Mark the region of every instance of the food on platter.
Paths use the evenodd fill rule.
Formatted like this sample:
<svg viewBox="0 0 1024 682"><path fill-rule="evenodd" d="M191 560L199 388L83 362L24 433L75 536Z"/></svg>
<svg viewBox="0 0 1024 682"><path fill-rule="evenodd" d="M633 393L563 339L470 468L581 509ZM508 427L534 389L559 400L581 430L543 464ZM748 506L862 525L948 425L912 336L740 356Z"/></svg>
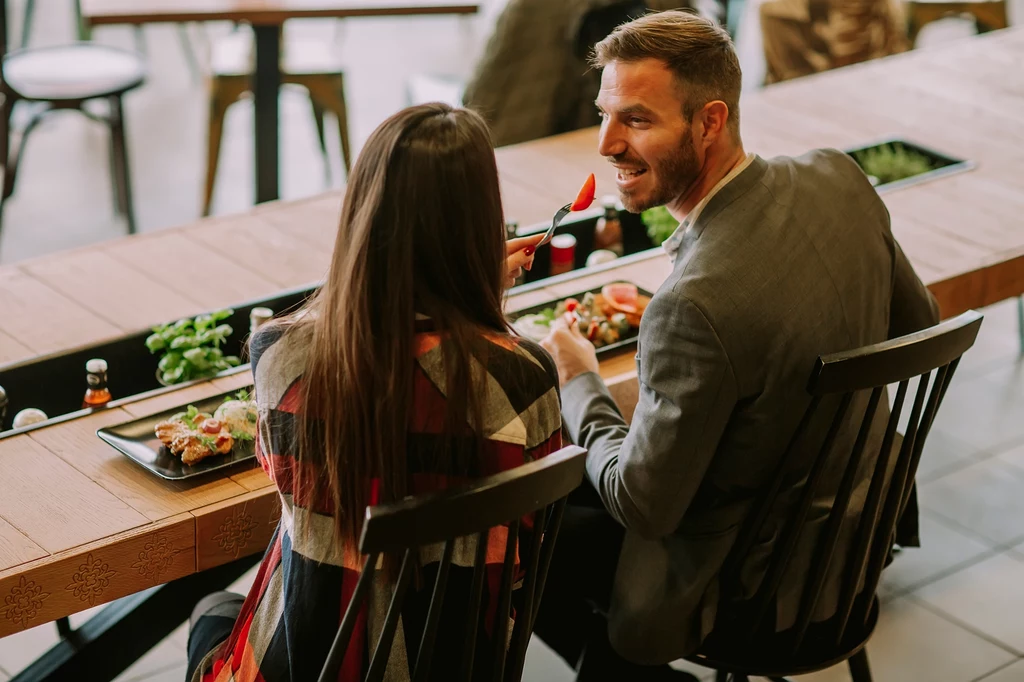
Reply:
<svg viewBox="0 0 1024 682"><path fill-rule="evenodd" d="M230 453L237 441L254 441L256 430L256 405L242 392L233 400L229 400L219 406L213 415L201 412L194 405L189 405L185 412L177 413L167 420L157 423L154 428L155 434L171 453L181 457L183 464L191 466L209 457Z"/></svg>
<svg viewBox="0 0 1024 682"><path fill-rule="evenodd" d="M600 293L588 292L579 299L571 297L559 301L555 306L546 308L537 312L520 316L513 323L514 329L523 336L538 341L546 337L554 320L568 313L572 315L581 333L598 348L613 344L638 329L644 311L651 298L639 293L636 286L628 283L619 282L604 286Z"/></svg>

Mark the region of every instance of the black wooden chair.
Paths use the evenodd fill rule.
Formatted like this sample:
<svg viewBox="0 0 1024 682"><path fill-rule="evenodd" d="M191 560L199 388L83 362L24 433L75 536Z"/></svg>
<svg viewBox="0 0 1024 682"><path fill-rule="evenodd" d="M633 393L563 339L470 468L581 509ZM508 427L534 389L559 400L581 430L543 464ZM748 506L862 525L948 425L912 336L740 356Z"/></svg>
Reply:
<svg viewBox="0 0 1024 682"><path fill-rule="evenodd" d="M747 682L749 676L766 677L776 682L847 662L854 682L872 682L865 647L877 622L879 608L876 591L882 569L890 556L896 525L909 500L922 450L938 409L962 354L974 344L983 315L972 310L924 331L859 349L818 358L807 388L813 398L789 446L792 453L813 420L824 415L829 428L808 473L793 470L784 457L768 489L750 514L722 575L723 608L730 602L733 619L711 633L700 651L689 660L718 671L716 682ZM827 462L836 456L847 457L841 481L807 573L795 626L777 634L773 631L776 594L821 483ZM872 420L889 384L899 384L855 533L853 546L842 568L837 614L825 622L811 622L830 569L865 451ZM761 584L754 596L737 607L738 573L779 495L783 480L805 480L790 517L779 534ZM870 391L855 443L850 453L833 453L835 438L855 396ZM902 443L896 433L911 382L919 378Z"/></svg>
<svg viewBox="0 0 1024 682"><path fill-rule="evenodd" d="M45 116L56 111L75 110L109 127L111 136L111 172L117 213L126 219L129 233L135 233L135 221L132 203L122 101L123 95L144 83L146 72L145 63L138 54L94 43L76 43L51 47L22 49L7 53L6 20L0 32L0 53L2 60L0 71L0 93L3 97L2 116L3 133L0 137L0 158L4 165L3 191L0 195L0 222L4 202L13 194L20 160L29 134ZM20 102L31 104L37 109L21 132L19 144L11 150L11 123L14 106ZM104 115L87 110L85 103L106 99L108 109ZM0 16L6 17L6 0L0 0Z"/></svg>
<svg viewBox="0 0 1024 682"><path fill-rule="evenodd" d="M581 483L585 466L585 450L571 445L542 459L481 480L472 485L368 509L360 541L360 551L368 556L319 678L321 682L336 680L360 610L368 599L379 559L383 554L402 561L380 638L367 667L367 682L382 680L394 640L399 617L418 559L419 548L444 542L416 660L410 660L413 681L429 680L433 653L456 539L475 535L476 551L465 623L460 680L520 680L535 616L543 591L567 495ZM490 671L475 670L478 628L482 620L482 599L488 530L507 523L509 530L505 550L492 641L494 645ZM519 606L510 640L507 631L513 591L513 570L520 519L533 514L532 546L520 552L525 578L519 592Z"/></svg>

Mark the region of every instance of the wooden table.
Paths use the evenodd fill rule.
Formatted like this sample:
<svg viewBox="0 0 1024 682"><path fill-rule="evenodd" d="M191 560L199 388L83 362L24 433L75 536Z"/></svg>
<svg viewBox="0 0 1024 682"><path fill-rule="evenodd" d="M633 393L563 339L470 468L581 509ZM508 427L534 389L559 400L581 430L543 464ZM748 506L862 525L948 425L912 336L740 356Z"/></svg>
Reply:
<svg viewBox="0 0 1024 682"><path fill-rule="evenodd" d="M973 171L885 195L896 236L947 316L1024 293L1024 84L1016 69L1024 60L1024 30L1008 30L939 49L921 51L775 86L746 97L741 106L746 147L764 156L799 153L815 146L849 147L893 132L977 162ZM277 496L264 475L253 468L174 485L154 478L95 437L96 428L226 390L248 380L244 374L190 387L166 395L0 441L0 637L264 549L277 517ZM337 192L300 202L264 204L248 214L203 220L188 226L120 239L0 268L0 363L118 336L150 325L317 281L327 269L342 196ZM506 212L525 223L543 220L577 190L580 177L597 170L599 188L612 188L612 169L596 154L596 130L583 131L498 150ZM666 257L656 249L595 272L554 280L510 298L509 309L521 308L621 277L651 289L657 288L671 270ZM602 363L601 371L627 416L635 406L637 386L632 356L626 353ZM232 258L217 251L219 244L234 244ZM154 262L175 262L178 269L149 266ZM213 247L195 250L197 240Z"/></svg>
<svg viewBox="0 0 1024 682"><path fill-rule="evenodd" d="M464 0L81 0L81 19L90 26L168 22L236 21L251 23L255 36L255 70L253 75L255 167L255 194L257 204L279 198L279 112L278 93L281 80L280 65L280 42L283 23L288 19L305 18L342 18L449 14L465 15L478 13L479 4Z"/></svg>

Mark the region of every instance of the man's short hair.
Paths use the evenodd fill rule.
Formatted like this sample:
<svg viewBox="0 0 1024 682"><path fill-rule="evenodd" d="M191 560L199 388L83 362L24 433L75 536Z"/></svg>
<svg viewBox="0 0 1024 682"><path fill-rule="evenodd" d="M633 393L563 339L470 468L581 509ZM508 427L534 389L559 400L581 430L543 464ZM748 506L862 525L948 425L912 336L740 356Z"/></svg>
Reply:
<svg viewBox="0 0 1024 682"><path fill-rule="evenodd" d="M739 136L739 101L742 77L739 62L731 40L727 32L709 20L689 12L674 10L649 14L619 26L609 35L595 46L591 61L595 67L602 68L612 62L635 62L647 59L661 60L671 70L683 91L683 114L689 122L695 113L710 101L721 100L728 106L729 114L727 124L733 134Z"/></svg>

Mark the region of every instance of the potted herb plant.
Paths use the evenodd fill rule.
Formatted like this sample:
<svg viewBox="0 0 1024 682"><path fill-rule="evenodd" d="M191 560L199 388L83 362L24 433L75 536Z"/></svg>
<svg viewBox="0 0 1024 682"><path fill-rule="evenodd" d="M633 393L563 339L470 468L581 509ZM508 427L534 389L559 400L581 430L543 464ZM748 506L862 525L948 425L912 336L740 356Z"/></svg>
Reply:
<svg viewBox="0 0 1024 682"><path fill-rule="evenodd" d="M647 229L647 234L654 246L660 246L679 227L679 221L672 217L664 206L659 206L646 210L641 213L641 218Z"/></svg>
<svg viewBox="0 0 1024 682"><path fill-rule="evenodd" d="M215 376L219 372L238 366L241 362L237 356L225 356L220 346L234 333L230 325L222 322L234 313L228 309L179 320L174 323L156 327L145 343L151 353L160 355L156 376L161 384L167 386Z"/></svg>
<svg viewBox="0 0 1024 682"><path fill-rule="evenodd" d="M907 147L899 142L892 142L855 151L851 154L875 186L883 185L926 173L934 169L932 161L925 155Z"/></svg>

